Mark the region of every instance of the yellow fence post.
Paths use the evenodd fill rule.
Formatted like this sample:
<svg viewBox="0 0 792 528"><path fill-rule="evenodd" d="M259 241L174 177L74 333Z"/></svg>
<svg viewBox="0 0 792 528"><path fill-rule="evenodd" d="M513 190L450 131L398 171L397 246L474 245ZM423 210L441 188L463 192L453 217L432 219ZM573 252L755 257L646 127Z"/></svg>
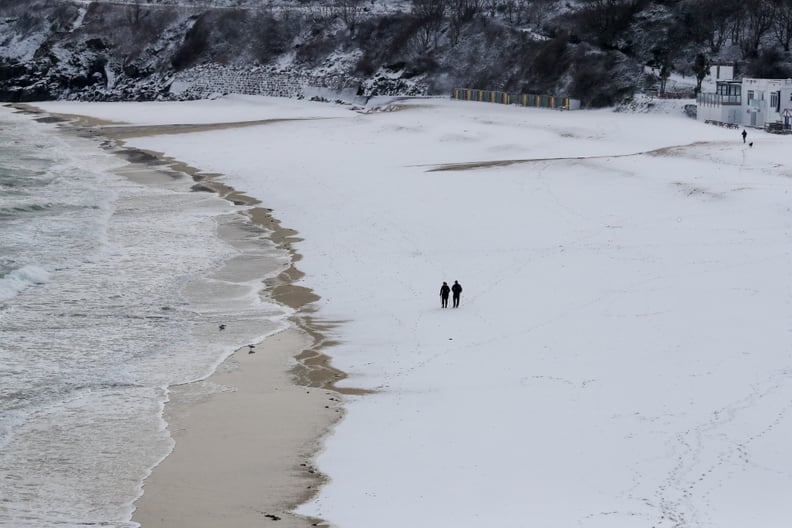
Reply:
<svg viewBox="0 0 792 528"><path fill-rule="evenodd" d="M524 94L511 94L508 92L496 90L486 90L462 88L453 88L451 97L455 99L462 100L494 103L503 104L513 104L525 107L531 106L541 108L546 108L566 110L570 110L572 106L570 98L550 95Z"/></svg>

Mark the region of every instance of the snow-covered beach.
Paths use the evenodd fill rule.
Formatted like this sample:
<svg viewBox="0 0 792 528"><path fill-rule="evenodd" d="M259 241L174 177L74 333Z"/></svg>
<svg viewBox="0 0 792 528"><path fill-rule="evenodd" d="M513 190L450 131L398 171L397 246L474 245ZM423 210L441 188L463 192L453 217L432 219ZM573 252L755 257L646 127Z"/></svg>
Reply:
<svg viewBox="0 0 792 528"><path fill-rule="evenodd" d="M330 480L298 511L343 528L423 526L696 527L782 526L791 515L792 457L786 444L792 433L792 276L789 139L750 131L754 147L743 144L738 131L710 127L678 115L615 113L610 110L563 112L444 100L398 102L386 111L356 112L342 106L280 99L237 96L191 103L38 103L43 110L149 127L145 135L126 137L128 146L157 152L221 176L218 180L260 201L283 226L297 231L302 284L320 296L312 317L328 323L333 365L349 375L340 385L372 392L342 397L346 415L327 438L315 464ZM154 125L230 123L262 120L258 125L181 133L156 134ZM457 280L464 286L460 309L440 309L439 285Z"/></svg>

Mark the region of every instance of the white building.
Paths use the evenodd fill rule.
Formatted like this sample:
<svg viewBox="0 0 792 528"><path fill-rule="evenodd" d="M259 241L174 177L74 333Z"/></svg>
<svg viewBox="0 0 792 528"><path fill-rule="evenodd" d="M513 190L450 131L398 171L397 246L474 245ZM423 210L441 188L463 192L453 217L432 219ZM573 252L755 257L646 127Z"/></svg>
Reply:
<svg viewBox="0 0 792 528"><path fill-rule="evenodd" d="M717 81L715 93L708 93L702 92L697 95L697 119L700 121L721 123L738 125L742 125L741 114L742 110L741 107L742 101L741 97L742 89L742 85L740 81Z"/></svg>
<svg viewBox="0 0 792 528"><path fill-rule="evenodd" d="M715 63L710 66L709 72L704 80L713 82L718 81L725 80L729 81L734 79L734 64L727 64Z"/></svg>
<svg viewBox="0 0 792 528"><path fill-rule="evenodd" d="M697 98L697 120L758 128L764 128L769 126L782 127L786 130L792 129L792 79L759 79L745 78L741 81L717 81L715 93L700 93Z"/></svg>

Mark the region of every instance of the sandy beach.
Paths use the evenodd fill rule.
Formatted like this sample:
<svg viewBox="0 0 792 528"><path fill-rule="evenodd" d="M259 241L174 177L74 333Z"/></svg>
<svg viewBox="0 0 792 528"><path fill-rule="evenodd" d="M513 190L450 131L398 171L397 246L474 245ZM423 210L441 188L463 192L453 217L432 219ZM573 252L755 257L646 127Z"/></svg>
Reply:
<svg viewBox="0 0 792 528"><path fill-rule="evenodd" d="M342 394L362 394L352 389L337 389L333 384L345 378L345 373L333 368L323 349L332 343L323 333L336 323L315 319L310 304L320 298L307 287L293 284L303 276L296 265L302 257L292 246L299 238L297 231L283 227L267 208L255 206L260 202L216 180L217 174L209 173L156 152L125 147L125 138L187 133L266 124L269 120L185 126L120 126L116 123L85 116L45 113L31 105L17 105L18 110L41 115L39 121L60 123L72 133L101 139L104 146L133 164L122 173L138 183L158 185L172 173L186 173L194 182L194 192L213 192L234 204L251 206L243 212L252 223L265 229L271 241L290 255L291 265L277 276L262 283L262 295L295 310L289 328L260 342L238 349L207 380L171 387L164 417L176 446L144 482L143 494L136 503L133 520L143 527L192 528L224 526L250 526L273 520L286 527L327 526L321 519L296 515L291 511L314 496L326 478L312 465L325 437L343 415ZM227 331L233 331L233 322L229 322Z"/></svg>
<svg viewBox="0 0 792 528"><path fill-rule="evenodd" d="M250 353L247 347L238 351L205 383L218 384L217 393L196 401L191 397L192 387L173 387L165 415L177 446L145 482L143 497L139 500L133 519L145 527L189 527L252 526L275 520L288 527L324 526L319 520L294 516L290 510L311 496L324 479L312 466L312 460L321 439L342 414L337 393L332 391L295 385L286 367L292 362L295 352L311 347L311 340L303 331L292 329L268 338Z"/></svg>
<svg viewBox="0 0 792 528"><path fill-rule="evenodd" d="M40 103L51 114L88 115L98 123L81 131L152 171L192 173L179 181L232 212L251 215L256 243L277 244L278 266L261 289L271 296L276 330L232 342L222 357L242 348L208 381L171 388L167 412L176 447L146 482L131 523L196 526L183 512L205 508L213 526L316 522L347 528L434 526L477 528L485 525L601 528L695 526L777 526L789 517L790 459L786 446L792 427L789 342L790 195L787 139L756 131L754 147L745 146L737 133L690 120L670 102L666 112L556 111L435 99L360 111L315 102L232 95L216 100L179 103ZM464 286L460 309L444 310L438 301L438 286L456 279ZM218 318L192 346L216 339ZM252 402L276 397L290 396L272 409ZM273 365L264 362L271 347L284 345ZM309 425L280 422L305 415ZM262 241L257 225L269 227L270 238ZM283 448L288 429L300 438ZM244 292L259 292L259 282L247 282ZM267 460L265 441L279 446ZM236 127L245 118L260 125Z"/></svg>
<svg viewBox="0 0 792 528"><path fill-rule="evenodd" d="M326 526L320 519L295 515L292 510L315 495L325 478L312 464L323 439L343 414L339 390L333 385L345 375L330 366L330 358L321 351L329 343L320 329L333 325L312 320L310 304L320 298L309 289L292 283L303 276L295 264L302 258L291 245L299 239L295 231L282 227L266 208L252 207L244 212L253 223L266 229L272 242L289 253L292 264L275 278L266 281L264 295L295 310L292 327L263 341L240 349L208 379L198 383L211 386L208 391L192 385L172 387L164 415L176 445L173 451L144 482L144 494L137 502L133 519L143 527L192 528L222 526L249 526L266 520L279 521L285 527ZM197 182L193 189L198 192L213 192L238 205L256 205L258 201L214 179L215 174L209 174L156 152L127 149L121 152L129 159L145 159L154 164L165 161L170 169L187 173ZM198 127L135 127L134 136L189 132L205 129L232 128L247 124L229 123ZM130 130L102 126L99 133L122 145ZM195 399L196 390L204 395Z"/></svg>

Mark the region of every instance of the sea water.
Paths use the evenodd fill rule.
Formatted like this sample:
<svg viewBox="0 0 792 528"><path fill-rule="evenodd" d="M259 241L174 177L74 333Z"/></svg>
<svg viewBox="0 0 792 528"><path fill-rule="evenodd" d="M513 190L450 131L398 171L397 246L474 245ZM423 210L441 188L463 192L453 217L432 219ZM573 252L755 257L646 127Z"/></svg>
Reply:
<svg viewBox="0 0 792 528"><path fill-rule="evenodd" d="M265 232L248 222L238 207L212 193L193 192L191 177L164 167L130 165L124 158L93 141L3 107L0 111L0 527L138 526L130 520L145 477L174 447L162 413L171 385L195 382L208 376L235 348L259 340L284 326L288 310L267 300L262 281L285 268L288 256L270 243Z"/></svg>

